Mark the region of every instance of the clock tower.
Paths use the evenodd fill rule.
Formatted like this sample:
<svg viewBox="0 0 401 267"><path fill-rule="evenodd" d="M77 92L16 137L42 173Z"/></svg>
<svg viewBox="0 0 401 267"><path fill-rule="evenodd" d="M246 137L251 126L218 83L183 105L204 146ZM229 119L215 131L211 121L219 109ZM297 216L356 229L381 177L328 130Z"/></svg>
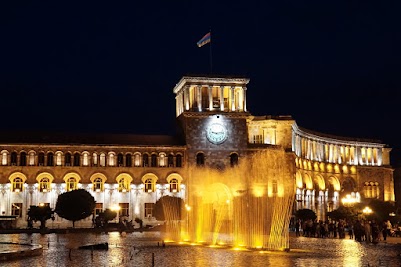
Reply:
<svg viewBox="0 0 401 267"><path fill-rule="evenodd" d="M187 156L186 163L200 166L204 166L221 169L237 164L239 159L244 156L248 147L247 118L250 114L247 112L246 101L246 86L250 80L245 78L221 77L214 77L184 76L173 89L176 96L176 115L178 120L179 130L186 143L187 151Z"/></svg>

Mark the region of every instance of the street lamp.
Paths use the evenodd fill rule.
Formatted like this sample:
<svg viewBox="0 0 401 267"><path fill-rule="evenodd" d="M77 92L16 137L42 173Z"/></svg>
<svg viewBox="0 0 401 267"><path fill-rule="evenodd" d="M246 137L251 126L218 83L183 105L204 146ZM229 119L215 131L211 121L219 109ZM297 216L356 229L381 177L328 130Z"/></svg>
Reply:
<svg viewBox="0 0 401 267"><path fill-rule="evenodd" d="M357 202L356 198L352 196L349 194L348 194L343 198L341 199L343 200L341 200L344 206L348 206L349 207L355 205L353 204Z"/></svg>
<svg viewBox="0 0 401 267"><path fill-rule="evenodd" d="M373 213L373 212L371 208L367 206L367 207L364 208L362 212L364 213L362 214L369 215Z"/></svg>

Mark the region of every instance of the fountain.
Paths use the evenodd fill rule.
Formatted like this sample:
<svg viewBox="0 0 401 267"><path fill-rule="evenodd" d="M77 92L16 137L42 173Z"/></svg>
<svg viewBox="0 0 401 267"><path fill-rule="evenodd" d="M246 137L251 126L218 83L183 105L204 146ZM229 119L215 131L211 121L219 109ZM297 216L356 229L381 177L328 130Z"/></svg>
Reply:
<svg viewBox="0 0 401 267"><path fill-rule="evenodd" d="M289 163L291 160L282 148L272 148L268 150L256 152L247 158L241 160L241 165L221 171L197 167L190 170L191 179L188 183L188 196L185 223L181 223L181 239L188 241L213 245L218 245L222 244L232 246L236 248L252 248L272 250L289 250L289 224L294 197L294 182L293 173Z"/></svg>

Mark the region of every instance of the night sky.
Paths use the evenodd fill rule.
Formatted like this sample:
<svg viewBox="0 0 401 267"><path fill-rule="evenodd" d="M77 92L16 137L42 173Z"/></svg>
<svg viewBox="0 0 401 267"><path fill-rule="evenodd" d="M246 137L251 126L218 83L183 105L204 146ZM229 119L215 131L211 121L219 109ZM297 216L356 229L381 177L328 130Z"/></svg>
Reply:
<svg viewBox="0 0 401 267"><path fill-rule="evenodd" d="M279 1L183 1L133 1L123 4L112 1L74 1L3 1L0 5L0 63L1 117L0 130L42 130L49 131L160 134L175 134L175 98L172 89L182 76L192 74L210 74L210 43L198 49L196 42L211 29L212 33L212 74L250 77L247 95L247 106L252 115L292 115L299 126L322 133L381 140L394 149L393 157L398 159L401 146L401 27L401 1L301 1L297 0Z"/></svg>

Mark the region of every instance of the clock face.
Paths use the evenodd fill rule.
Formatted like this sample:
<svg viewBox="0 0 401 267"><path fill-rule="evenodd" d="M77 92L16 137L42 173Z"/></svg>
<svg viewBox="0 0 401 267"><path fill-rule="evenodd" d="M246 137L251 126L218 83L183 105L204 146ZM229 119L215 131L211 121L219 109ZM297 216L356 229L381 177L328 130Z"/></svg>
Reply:
<svg viewBox="0 0 401 267"><path fill-rule="evenodd" d="M227 138L227 131L225 127L221 124L219 123L214 123L210 125L207 130L207 137L209 141L215 144L220 144L224 142Z"/></svg>

